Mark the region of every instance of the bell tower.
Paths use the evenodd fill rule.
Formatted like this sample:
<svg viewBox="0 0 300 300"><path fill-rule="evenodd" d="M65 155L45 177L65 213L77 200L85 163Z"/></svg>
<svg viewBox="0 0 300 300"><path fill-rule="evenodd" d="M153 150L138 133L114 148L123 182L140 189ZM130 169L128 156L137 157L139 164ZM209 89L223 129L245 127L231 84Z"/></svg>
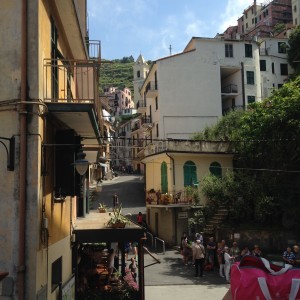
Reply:
<svg viewBox="0 0 300 300"><path fill-rule="evenodd" d="M142 98L139 92L140 89L144 81L147 76L149 70L149 66L141 54L140 54L135 63L133 67L134 77L133 81L134 91L134 100L135 108L139 100L142 100Z"/></svg>

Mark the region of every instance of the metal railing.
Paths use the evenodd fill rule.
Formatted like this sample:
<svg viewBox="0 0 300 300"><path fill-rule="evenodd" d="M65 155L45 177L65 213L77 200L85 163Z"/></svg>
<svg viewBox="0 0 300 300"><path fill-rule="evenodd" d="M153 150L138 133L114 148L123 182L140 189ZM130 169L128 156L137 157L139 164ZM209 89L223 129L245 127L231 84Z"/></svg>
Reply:
<svg viewBox="0 0 300 300"><path fill-rule="evenodd" d="M163 254L165 254L165 241L157 237L155 237L154 240L155 247L154 245L155 250L157 250L157 241L156 243L157 240L161 242L162 242L163 250Z"/></svg>

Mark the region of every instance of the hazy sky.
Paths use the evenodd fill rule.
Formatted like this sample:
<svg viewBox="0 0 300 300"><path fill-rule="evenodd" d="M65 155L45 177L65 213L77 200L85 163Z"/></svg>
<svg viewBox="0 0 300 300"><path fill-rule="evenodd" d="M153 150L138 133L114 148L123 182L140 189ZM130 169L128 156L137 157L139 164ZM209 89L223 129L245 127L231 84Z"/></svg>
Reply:
<svg viewBox="0 0 300 300"><path fill-rule="evenodd" d="M192 37L213 37L218 33L224 32L227 27L231 25L237 25L237 20L242 14L243 10L253 3L253 0L87 0L88 4L89 28L90 40L100 40L102 47L102 58L109 59L114 59L132 55L136 59L140 53L147 60L155 60L170 54L169 46L172 46L172 55L183 50Z"/></svg>

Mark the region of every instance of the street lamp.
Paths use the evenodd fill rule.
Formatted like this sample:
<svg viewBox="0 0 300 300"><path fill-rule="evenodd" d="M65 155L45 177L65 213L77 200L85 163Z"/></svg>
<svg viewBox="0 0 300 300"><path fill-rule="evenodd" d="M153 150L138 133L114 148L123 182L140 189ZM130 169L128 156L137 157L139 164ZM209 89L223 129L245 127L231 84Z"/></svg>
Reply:
<svg viewBox="0 0 300 300"><path fill-rule="evenodd" d="M77 154L77 158L74 164L75 166L76 171L82 176L86 173L87 170L89 165L89 160L88 162L85 158L86 154L84 153L82 149L81 148Z"/></svg>

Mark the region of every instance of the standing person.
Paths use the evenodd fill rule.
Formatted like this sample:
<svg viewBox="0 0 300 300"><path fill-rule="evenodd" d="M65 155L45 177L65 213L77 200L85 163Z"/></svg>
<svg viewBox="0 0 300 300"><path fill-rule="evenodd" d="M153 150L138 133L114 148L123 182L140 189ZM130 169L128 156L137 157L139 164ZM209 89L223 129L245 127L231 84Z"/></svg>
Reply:
<svg viewBox="0 0 300 300"><path fill-rule="evenodd" d="M233 242L233 245L230 250L230 255L234 257L234 261L239 261L240 259L240 250L237 244L237 242Z"/></svg>
<svg viewBox="0 0 300 300"><path fill-rule="evenodd" d="M132 252L134 256L133 258L136 260L137 260L138 250L138 243L136 242L132 242L131 245Z"/></svg>
<svg viewBox="0 0 300 300"><path fill-rule="evenodd" d="M230 270L232 262L234 259L234 257L230 256L229 252L229 248L226 246L225 248L224 246L225 253L224 251L225 268L225 277L227 282L230 282Z"/></svg>
<svg viewBox="0 0 300 300"><path fill-rule="evenodd" d="M255 245L253 251L252 250L252 255L256 256L257 257L262 257L262 251L261 251L259 246L257 245Z"/></svg>
<svg viewBox="0 0 300 300"><path fill-rule="evenodd" d="M209 241L207 244L207 247L208 261L211 265L211 269L213 272L214 264L215 255L216 247L216 242L215 244L214 239L215 238L211 237L210 236Z"/></svg>
<svg viewBox="0 0 300 300"><path fill-rule="evenodd" d="M108 278L108 284L110 281L113 273L114 267L114 260L115 254L114 249L111 248L109 251L107 262Z"/></svg>
<svg viewBox="0 0 300 300"><path fill-rule="evenodd" d="M137 216L137 223L141 226L143 226L143 216L141 212L139 212Z"/></svg>
<svg viewBox="0 0 300 300"><path fill-rule="evenodd" d="M295 257L294 261L293 266L297 268L300 268L300 256L299 247L298 245L294 245L293 248L294 253Z"/></svg>
<svg viewBox="0 0 300 300"><path fill-rule="evenodd" d="M183 261L184 263L187 267L189 259L191 255L191 246L190 248L188 240L187 236L183 238L182 242L182 246L183 250L182 249Z"/></svg>
<svg viewBox="0 0 300 300"><path fill-rule="evenodd" d="M283 261L287 264L293 264L295 260L295 255L292 251L291 247L287 247L286 251L284 251L283 256L282 255Z"/></svg>
<svg viewBox="0 0 300 300"><path fill-rule="evenodd" d="M131 262L129 266L129 268L131 272L133 278L136 283L137 271L136 273L137 267L136 262L134 258L131 258Z"/></svg>
<svg viewBox="0 0 300 300"><path fill-rule="evenodd" d="M224 249L226 245L226 244L225 240L222 240L217 250L218 259L219 265L219 273L220 277L226 277L224 276L225 270L225 264L224 255L225 251Z"/></svg>
<svg viewBox="0 0 300 300"><path fill-rule="evenodd" d="M114 193L113 198L113 208L116 208L119 204L119 198L117 194L118 193Z"/></svg>
<svg viewBox="0 0 300 300"><path fill-rule="evenodd" d="M203 275L204 263L205 253L205 249L200 240L198 239L195 244L192 251L193 251L193 259L195 267L195 277L199 276L202 277Z"/></svg>

